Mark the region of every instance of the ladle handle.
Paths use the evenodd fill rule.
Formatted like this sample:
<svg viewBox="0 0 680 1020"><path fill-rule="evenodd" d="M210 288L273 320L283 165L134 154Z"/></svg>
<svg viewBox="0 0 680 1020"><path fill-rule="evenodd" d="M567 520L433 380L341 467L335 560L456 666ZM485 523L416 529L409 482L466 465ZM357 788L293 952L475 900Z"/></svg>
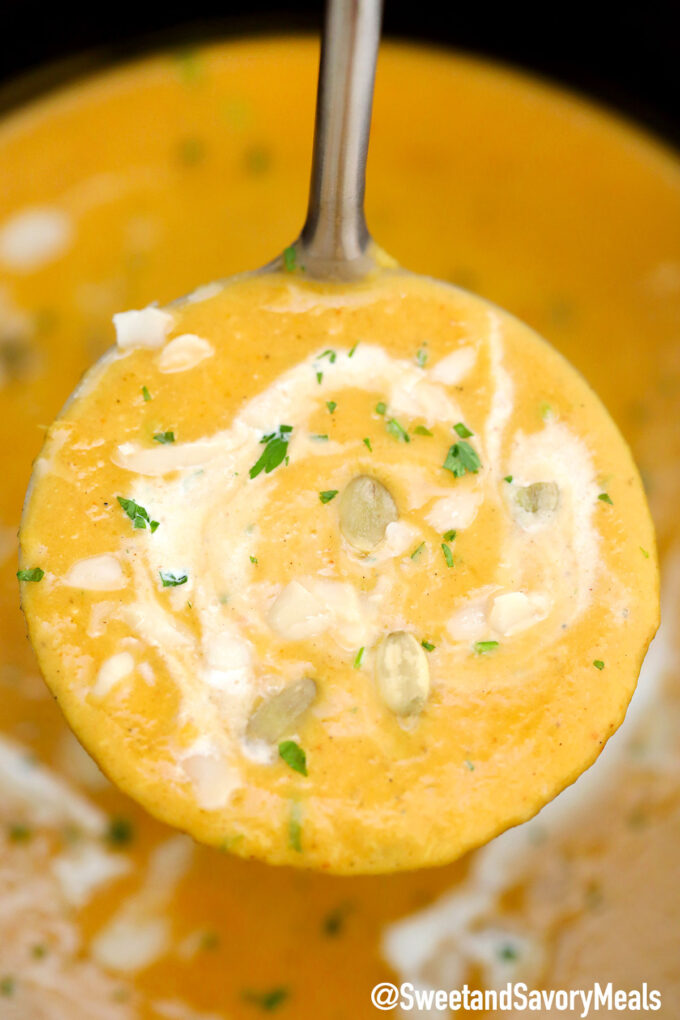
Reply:
<svg viewBox="0 0 680 1020"><path fill-rule="evenodd" d="M299 242L301 261L306 272L311 276L344 278L363 275L372 263L369 252L370 239L364 213L365 175L376 65L381 26L382 0L327 0L319 72L312 170L307 218Z"/></svg>

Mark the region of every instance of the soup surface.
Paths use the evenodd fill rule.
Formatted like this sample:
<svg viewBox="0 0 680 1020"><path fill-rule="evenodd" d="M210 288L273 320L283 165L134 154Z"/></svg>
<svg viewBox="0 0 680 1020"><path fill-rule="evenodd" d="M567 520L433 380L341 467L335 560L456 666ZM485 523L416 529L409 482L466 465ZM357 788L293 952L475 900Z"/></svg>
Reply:
<svg viewBox="0 0 680 1020"><path fill-rule="evenodd" d="M513 977L548 987L588 987L595 979L662 989L664 1016L680 1011L680 891L675 875L680 850L678 585L680 244L680 169L674 157L610 116L512 73L441 53L386 45L380 57L368 190L368 223L387 249L407 266L471 288L516 313L563 351L600 394L634 449L648 492L662 553L662 628L650 651L628 718L595 767L535 819L455 865L392 876L340 878L243 861L200 846L164 828L108 784L76 744L38 674L18 605L16 543L23 493L46 430L85 368L111 344L111 315L187 293L203 281L263 263L295 236L304 215L318 50L310 40L234 42L204 51L152 59L78 84L7 119L0 131L1 458L0 517L0 681L2 685L0 913L0 1011L11 1018L134 1018L371 1017L370 988L389 977L491 986Z"/></svg>
<svg viewBox="0 0 680 1020"><path fill-rule="evenodd" d="M464 291L389 269L355 285L313 284L290 272L257 274L202 291L176 309L117 313L118 345L85 379L51 430L35 469L21 535L25 606L40 665L82 740L116 782L164 819L221 848L279 863L298 863L340 872L389 871L445 862L530 814L589 765L622 718L657 619L654 539L642 489L627 448L594 395L567 362L521 323Z"/></svg>

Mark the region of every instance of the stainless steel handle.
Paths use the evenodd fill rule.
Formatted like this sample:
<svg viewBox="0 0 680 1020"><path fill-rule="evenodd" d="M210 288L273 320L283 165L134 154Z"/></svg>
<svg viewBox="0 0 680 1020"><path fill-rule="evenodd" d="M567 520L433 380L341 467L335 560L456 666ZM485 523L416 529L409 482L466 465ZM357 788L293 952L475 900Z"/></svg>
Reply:
<svg viewBox="0 0 680 1020"><path fill-rule="evenodd" d="M381 28L382 0L327 0L320 62L312 170L307 218L298 245L301 264L310 276L346 278L363 275L373 264L370 255L370 238L364 215L365 175L376 64Z"/></svg>

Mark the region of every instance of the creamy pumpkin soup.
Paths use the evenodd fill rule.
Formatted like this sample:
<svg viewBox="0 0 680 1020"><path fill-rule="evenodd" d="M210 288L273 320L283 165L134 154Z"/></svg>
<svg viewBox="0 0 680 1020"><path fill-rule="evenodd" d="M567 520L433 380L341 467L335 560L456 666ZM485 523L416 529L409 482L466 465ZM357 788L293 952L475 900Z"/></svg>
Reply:
<svg viewBox="0 0 680 1020"><path fill-rule="evenodd" d="M312 1020L374 1017L369 991L381 980L493 988L512 978L545 988L589 988L596 980L662 989L662 1016L680 1013L680 898L679 669L680 559L677 554L680 444L678 330L680 323L680 165L675 155L607 112L510 71L434 50L387 45L381 51L369 172L368 219L376 235L404 264L484 293L529 323L567 355L601 394L639 462L660 541L663 625L647 656L627 719L594 767L534 819L453 865L388 876L336 877L309 870L270 867L197 845L160 824L105 780L74 738L39 674L18 605L16 543L23 495L45 431L88 365L111 343L113 314L188 293L202 281L262 263L293 237L304 215L318 50L310 39L235 41L195 52L155 57L80 81L7 117L0 127L0 235L15 238L0 257L0 471L0 728L0 1013L14 1020L250 1020L262 1016ZM51 245L23 231L23 258L16 259L17 226L33 221L36 210L49 213ZM151 537L121 516L131 542ZM338 513L338 497L321 508ZM172 430L168 418L153 431Z"/></svg>
<svg viewBox="0 0 680 1020"><path fill-rule="evenodd" d="M658 617L653 529L630 454L599 402L568 363L515 319L463 291L390 269L352 285L312 283L293 272L255 274L198 294L174 309L149 308L115 315L117 346L85 379L51 430L35 469L21 534L23 601L41 668L80 737L111 777L160 817L206 841L243 855L343 872L387 871L448 861L533 812L591 763L622 718Z"/></svg>

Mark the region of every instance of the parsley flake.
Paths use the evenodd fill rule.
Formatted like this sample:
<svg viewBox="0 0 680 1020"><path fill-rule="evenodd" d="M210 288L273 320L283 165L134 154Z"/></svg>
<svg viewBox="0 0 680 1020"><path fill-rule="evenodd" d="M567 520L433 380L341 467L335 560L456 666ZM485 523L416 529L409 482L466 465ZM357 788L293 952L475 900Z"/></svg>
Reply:
<svg viewBox="0 0 680 1020"><path fill-rule="evenodd" d="M258 559L256 556L250 555L250 562L256 565L258 564Z"/></svg>
<svg viewBox="0 0 680 1020"><path fill-rule="evenodd" d="M353 664L353 669L358 669L361 667L365 649L363 645L358 651L355 657Z"/></svg>
<svg viewBox="0 0 680 1020"><path fill-rule="evenodd" d="M159 527L159 522L151 520L147 510L132 499L129 499L118 496L117 500L119 504L132 523L135 529L144 529L148 527L152 533Z"/></svg>
<svg viewBox="0 0 680 1020"><path fill-rule="evenodd" d="M645 558L649 559L650 555L649 553L644 547L640 546L639 548Z"/></svg>
<svg viewBox="0 0 680 1020"><path fill-rule="evenodd" d="M149 402L152 398L150 392L146 386L142 386L141 390L143 398L145 402Z"/></svg>
<svg viewBox="0 0 680 1020"><path fill-rule="evenodd" d="M417 435L425 436L429 437L433 436L433 432L429 430L426 426L422 425L418 425L413 429L413 433Z"/></svg>
<svg viewBox="0 0 680 1020"><path fill-rule="evenodd" d="M44 576L44 570L38 566L33 568L27 568L18 570L16 576L20 581L29 582L40 582Z"/></svg>
<svg viewBox="0 0 680 1020"><path fill-rule="evenodd" d="M367 437L362 440L370 452L373 452L370 438Z"/></svg>
<svg viewBox="0 0 680 1020"><path fill-rule="evenodd" d="M598 495L598 500L599 500L609 505L613 505L613 501L607 492L603 492Z"/></svg>
<svg viewBox="0 0 680 1020"><path fill-rule="evenodd" d="M131 821L124 817L117 816L110 819L106 835L107 842L112 846L117 848L128 845L132 841L134 834L134 828Z"/></svg>
<svg viewBox="0 0 680 1020"><path fill-rule="evenodd" d="M508 475L504 477L504 481L508 483L512 483L513 479L513 477L512 475Z"/></svg>
<svg viewBox="0 0 680 1020"><path fill-rule="evenodd" d="M454 529L450 529L444 533L443 538L445 542L450 542L456 539L457 531Z"/></svg>
<svg viewBox="0 0 680 1020"><path fill-rule="evenodd" d="M441 543L441 548L448 568L452 568L454 565L454 559L450 547L447 543Z"/></svg>
<svg viewBox="0 0 680 1020"><path fill-rule="evenodd" d="M448 451L443 468L449 471L456 477L461 477L468 472L473 473L477 473L481 465L480 459L473 447L464 440L451 446Z"/></svg>
<svg viewBox="0 0 680 1020"><path fill-rule="evenodd" d="M310 440L315 441L328 441L329 439L328 434L310 434Z"/></svg>
<svg viewBox="0 0 680 1020"><path fill-rule="evenodd" d="M416 547L410 555L410 557L413 561L417 558L425 547L426 544L424 540Z"/></svg>
<svg viewBox="0 0 680 1020"><path fill-rule="evenodd" d="M319 497L322 504L326 504L332 500L337 495L339 490L327 490L319 492Z"/></svg>
<svg viewBox="0 0 680 1020"><path fill-rule="evenodd" d="M454 430L460 438L464 439L472 437L475 434L470 430L469 430L465 424L460 422L453 426Z"/></svg>
<svg viewBox="0 0 680 1020"><path fill-rule="evenodd" d="M23 843L27 842L32 838L33 834L32 830L26 825L22 823L15 823L8 828L8 836L10 840L15 843Z"/></svg>
<svg viewBox="0 0 680 1020"><path fill-rule="evenodd" d="M359 341L357 341L348 352L348 356L349 358L353 357L354 354L359 344Z"/></svg>
<svg viewBox="0 0 680 1020"><path fill-rule="evenodd" d="M334 401L328 401L327 403L326 401L326 406L330 414L333 414L338 404Z"/></svg>
<svg viewBox="0 0 680 1020"><path fill-rule="evenodd" d="M593 666L600 671L602 671L603 670L605 665L604 661L600 660L594 660L593 662Z"/></svg>
<svg viewBox="0 0 680 1020"><path fill-rule="evenodd" d="M175 442L175 435L173 431L163 431L165 432L155 433L153 436L154 441L161 444L169 444Z"/></svg>
<svg viewBox="0 0 680 1020"><path fill-rule="evenodd" d="M188 575L185 573L181 573L173 571L166 571L160 570L159 573L162 583L163 588L180 586L184 584L188 581Z"/></svg>
<svg viewBox="0 0 680 1020"><path fill-rule="evenodd" d="M7 997L11 997L15 990L15 980L10 976L4 976L0 981L0 995Z"/></svg>
<svg viewBox="0 0 680 1020"><path fill-rule="evenodd" d="M294 272L297 267L297 252L294 244L284 248L283 257L283 264L286 272Z"/></svg>
<svg viewBox="0 0 680 1020"><path fill-rule="evenodd" d="M320 385L322 383L323 377L323 372L317 370L316 375L317 383Z"/></svg>
<svg viewBox="0 0 680 1020"><path fill-rule="evenodd" d="M280 425L277 431L263 436L260 443L265 445L265 449L256 463L250 468L249 473L251 480L259 475L263 470L268 474L276 468L286 459L289 442L293 427L288 425Z"/></svg>
<svg viewBox="0 0 680 1020"><path fill-rule="evenodd" d="M375 412L379 415L385 415L387 408L387 404L381 401L375 405Z"/></svg>
<svg viewBox="0 0 680 1020"><path fill-rule="evenodd" d="M475 653L481 655L493 651L499 647L499 642L494 640L489 640L485 641L476 641L473 646Z"/></svg>
<svg viewBox="0 0 680 1020"><path fill-rule="evenodd" d="M284 987L276 987L263 992L257 992L249 990L244 993L244 1000L260 1007L264 1011L275 1011L289 996L289 991Z"/></svg>
<svg viewBox="0 0 680 1020"><path fill-rule="evenodd" d="M391 418L385 423L387 431L397 440L406 443L410 442L410 437L407 432L399 422L395 418Z"/></svg>
<svg viewBox="0 0 680 1020"><path fill-rule="evenodd" d="M306 763L306 753L295 741L287 740L280 743L278 748L281 759L293 770L304 776L308 775Z"/></svg>
<svg viewBox="0 0 680 1020"><path fill-rule="evenodd" d="M475 769L475 765L468 759L465 760L465 765L469 771L474 771Z"/></svg>
<svg viewBox="0 0 680 1020"><path fill-rule="evenodd" d="M422 647L427 651L430 652L434 650L436 646L428 640L424 639L421 643Z"/></svg>
<svg viewBox="0 0 680 1020"><path fill-rule="evenodd" d="M289 843L292 849L299 853L302 853L302 813L300 805L296 802L292 802L291 806L288 825L288 833Z"/></svg>
<svg viewBox="0 0 680 1020"><path fill-rule="evenodd" d="M327 349L318 356L319 359L327 358L331 364L335 363L337 356L336 351L332 349Z"/></svg>
<svg viewBox="0 0 680 1020"><path fill-rule="evenodd" d="M428 358L428 352L422 347L417 351L416 358L416 362L419 367L424 368L427 362Z"/></svg>

